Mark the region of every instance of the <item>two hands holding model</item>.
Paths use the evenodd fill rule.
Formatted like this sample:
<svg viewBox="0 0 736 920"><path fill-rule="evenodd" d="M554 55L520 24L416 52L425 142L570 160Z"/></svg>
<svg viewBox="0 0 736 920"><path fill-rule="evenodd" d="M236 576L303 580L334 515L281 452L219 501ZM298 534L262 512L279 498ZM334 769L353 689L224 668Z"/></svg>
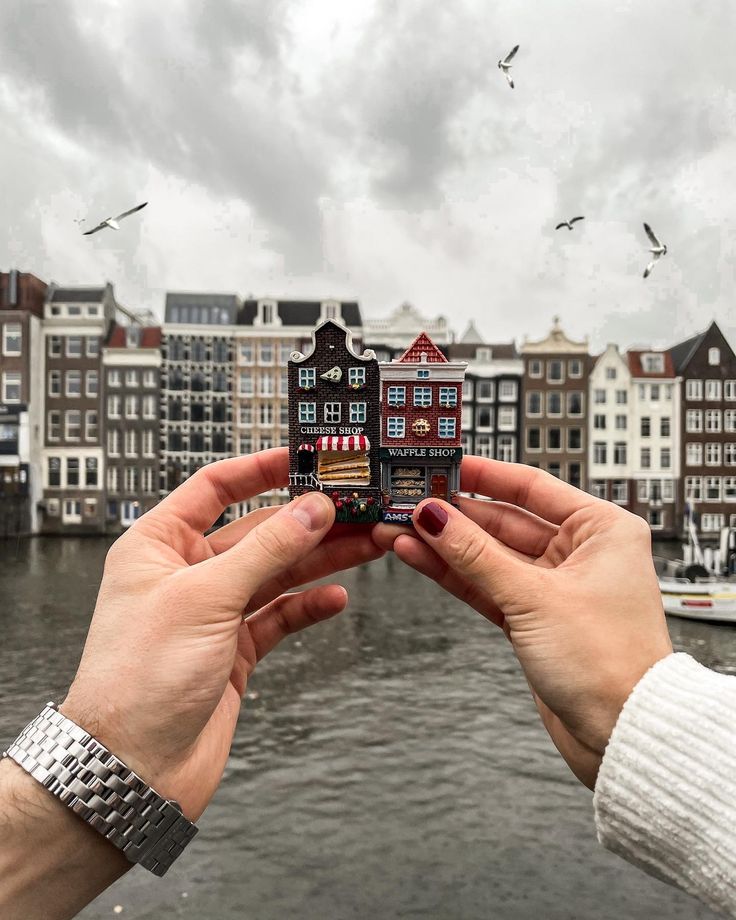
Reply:
<svg viewBox="0 0 736 920"><path fill-rule="evenodd" d="M310 493L282 507L257 510L209 535L204 535L226 507L288 482L288 451L281 449L207 465L139 520L111 547L79 670L60 710L88 731L163 796L177 801L188 820L199 819L221 780L249 676L259 660L288 635L344 610L348 593L336 583L287 594L292 589L391 552L504 630L522 667L546 730L575 775L596 793L596 818L602 842L652 873L675 882L720 909L736 911L736 868L715 856L724 847L735 853L736 832L723 842L720 816L700 826L687 811L688 756L708 738L702 719L694 739L682 724L683 713L711 712L718 697L718 759L704 753L698 780L700 803L711 793L724 803L736 789L736 679L713 674L683 655L673 655L651 557L649 526L638 517L529 467L470 457L462 461L462 490L496 500L461 499L461 511L433 498L421 502L414 515L415 531L383 524L370 528L334 527L334 504L319 493ZM0 843L0 912L3 917L70 917L130 867L124 856L59 803L14 763L0 763L0 823L11 828ZM665 825L659 825L662 796L677 788ZM670 747L673 777L657 774ZM723 816L723 826L733 828L733 794Z"/></svg>

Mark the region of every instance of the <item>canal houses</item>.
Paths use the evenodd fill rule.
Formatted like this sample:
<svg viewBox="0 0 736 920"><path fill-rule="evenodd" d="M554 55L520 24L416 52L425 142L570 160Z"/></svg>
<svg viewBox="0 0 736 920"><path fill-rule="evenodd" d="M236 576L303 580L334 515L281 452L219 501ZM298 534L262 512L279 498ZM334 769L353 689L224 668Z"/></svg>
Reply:
<svg viewBox="0 0 736 920"><path fill-rule="evenodd" d="M460 487L462 391L467 364L463 362L450 362L426 334L422 332L399 359L379 365L381 382L381 441L380 452L384 511L383 518L386 522L409 523L414 506L427 496L453 502Z"/></svg>
<svg viewBox="0 0 736 920"><path fill-rule="evenodd" d="M351 331L332 319L318 325L312 335L312 345L308 353L294 352L288 363L289 413L289 490L292 497L316 489L329 494L336 506L336 520L344 522L372 522L380 519L380 467L378 449L380 430L379 366L373 350L366 350L360 355L353 348Z"/></svg>

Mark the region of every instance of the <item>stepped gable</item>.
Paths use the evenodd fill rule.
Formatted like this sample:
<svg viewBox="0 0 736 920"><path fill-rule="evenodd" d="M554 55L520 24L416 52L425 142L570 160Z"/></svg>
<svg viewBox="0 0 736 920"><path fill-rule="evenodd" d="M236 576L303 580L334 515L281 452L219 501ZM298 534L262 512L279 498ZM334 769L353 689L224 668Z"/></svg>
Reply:
<svg viewBox="0 0 736 920"><path fill-rule="evenodd" d="M422 332L414 341L398 360L401 363L447 363L447 359L441 350L434 343L426 333Z"/></svg>

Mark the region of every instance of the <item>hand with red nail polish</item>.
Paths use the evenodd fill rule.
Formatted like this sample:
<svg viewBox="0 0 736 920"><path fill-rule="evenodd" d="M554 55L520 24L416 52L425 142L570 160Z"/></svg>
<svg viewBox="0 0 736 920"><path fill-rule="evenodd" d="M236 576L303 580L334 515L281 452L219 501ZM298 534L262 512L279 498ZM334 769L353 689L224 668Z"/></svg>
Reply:
<svg viewBox="0 0 736 920"><path fill-rule="evenodd" d="M650 549L651 534L645 521L615 505L590 496L540 470L471 456L463 459L462 490L497 499L492 502L461 498L460 510L433 498L421 502L414 514L415 536L403 529L379 524L373 535L380 548L394 550L395 554L504 629L524 670L545 727L576 776L593 789L604 750L625 700L647 669L672 652Z"/></svg>

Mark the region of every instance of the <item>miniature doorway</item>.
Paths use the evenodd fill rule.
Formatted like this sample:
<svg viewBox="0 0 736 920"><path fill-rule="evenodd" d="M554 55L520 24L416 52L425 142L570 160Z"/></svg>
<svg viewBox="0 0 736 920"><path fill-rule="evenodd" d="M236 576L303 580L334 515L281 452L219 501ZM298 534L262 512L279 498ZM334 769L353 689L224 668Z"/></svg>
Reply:
<svg viewBox="0 0 736 920"><path fill-rule="evenodd" d="M448 476L444 473L435 473L431 475L430 482L430 497L442 499L446 500L448 495Z"/></svg>
<svg viewBox="0 0 736 920"><path fill-rule="evenodd" d="M297 472L301 475L309 475L314 473L315 467L315 453L313 445L306 445L302 444L299 448L297 455Z"/></svg>

